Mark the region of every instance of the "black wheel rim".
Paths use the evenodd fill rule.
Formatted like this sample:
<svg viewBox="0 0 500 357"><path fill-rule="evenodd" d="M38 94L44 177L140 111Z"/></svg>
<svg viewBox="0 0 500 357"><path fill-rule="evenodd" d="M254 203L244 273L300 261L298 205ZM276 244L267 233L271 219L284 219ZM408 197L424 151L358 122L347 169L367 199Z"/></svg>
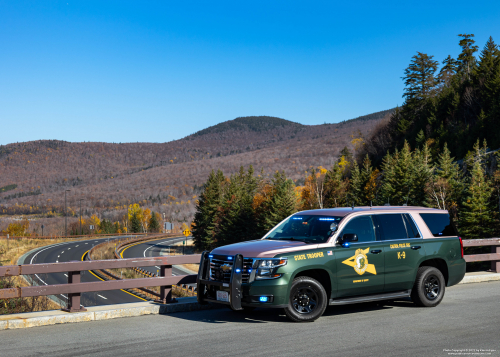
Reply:
<svg viewBox="0 0 500 357"><path fill-rule="evenodd" d="M302 287L297 289L292 297L292 305L295 311L301 314L308 314L313 312L318 304L318 296L314 290L310 287Z"/></svg>
<svg viewBox="0 0 500 357"><path fill-rule="evenodd" d="M437 276L433 275L429 275L425 280L424 284L424 288L426 297L430 300L434 300L438 297L441 290L440 281Z"/></svg>

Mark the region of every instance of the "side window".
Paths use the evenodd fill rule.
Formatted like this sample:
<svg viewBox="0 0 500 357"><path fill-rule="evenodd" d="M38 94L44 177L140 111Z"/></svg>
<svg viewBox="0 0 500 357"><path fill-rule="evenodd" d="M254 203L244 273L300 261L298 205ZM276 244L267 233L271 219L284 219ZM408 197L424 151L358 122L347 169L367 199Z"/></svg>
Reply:
<svg viewBox="0 0 500 357"><path fill-rule="evenodd" d="M381 214L377 215L374 215L375 225L380 240L386 240L407 239L408 237L402 214Z"/></svg>
<svg viewBox="0 0 500 357"><path fill-rule="evenodd" d="M439 213L437 214L433 213L429 214L425 213L420 213L420 215L430 230L434 237L447 236L458 236L458 233L449 215L445 213Z"/></svg>
<svg viewBox="0 0 500 357"><path fill-rule="evenodd" d="M349 221L339 236L342 236L347 233L352 233L358 235L358 242L364 242L375 241L375 238L373 222L371 216L359 216L361 217L356 217Z"/></svg>
<svg viewBox="0 0 500 357"><path fill-rule="evenodd" d="M407 229L408 237L411 238L420 238L420 235L418 230L413 220L410 216L409 214L405 214L403 215L405 224Z"/></svg>

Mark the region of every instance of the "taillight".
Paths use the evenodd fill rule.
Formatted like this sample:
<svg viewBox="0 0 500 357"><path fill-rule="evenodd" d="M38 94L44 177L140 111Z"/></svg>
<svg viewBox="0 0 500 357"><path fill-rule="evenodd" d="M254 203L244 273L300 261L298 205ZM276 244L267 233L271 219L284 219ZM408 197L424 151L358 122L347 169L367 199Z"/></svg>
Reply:
<svg viewBox="0 0 500 357"><path fill-rule="evenodd" d="M461 257L464 258L464 255L463 242L461 237L459 237L461 250Z"/></svg>

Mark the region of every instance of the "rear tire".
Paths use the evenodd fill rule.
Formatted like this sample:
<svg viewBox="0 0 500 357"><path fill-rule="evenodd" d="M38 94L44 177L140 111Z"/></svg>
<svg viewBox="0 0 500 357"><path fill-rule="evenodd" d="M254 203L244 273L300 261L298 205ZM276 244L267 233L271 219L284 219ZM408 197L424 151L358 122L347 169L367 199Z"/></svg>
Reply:
<svg viewBox="0 0 500 357"><path fill-rule="evenodd" d="M296 278L292 283L290 291L288 306L284 309L286 315L291 321L298 322L312 322L322 316L327 306L327 295L323 286L316 280L305 276Z"/></svg>
<svg viewBox="0 0 500 357"><path fill-rule="evenodd" d="M436 307L442 300L445 293L445 280L441 271L436 268L427 266L423 266L418 269L416 280L411 293L411 300L417 305L423 307Z"/></svg>

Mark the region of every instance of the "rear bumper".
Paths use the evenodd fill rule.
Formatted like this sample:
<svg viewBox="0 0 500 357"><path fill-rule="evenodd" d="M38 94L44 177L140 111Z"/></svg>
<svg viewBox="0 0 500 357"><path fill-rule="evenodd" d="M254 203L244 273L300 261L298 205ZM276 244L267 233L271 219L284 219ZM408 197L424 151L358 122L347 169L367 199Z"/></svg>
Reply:
<svg viewBox="0 0 500 357"><path fill-rule="evenodd" d="M457 284L464 278L466 271L466 263L464 259L462 258L463 259L458 259L453 262L453 263L449 265L449 275L448 282L447 286L452 286Z"/></svg>
<svg viewBox="0 0 500 357"><path fill-rule="evenodd" d="M288 277L285 273L281 278L269 280L254 281L248 284L242 284L243 255L239 254L235 255L233 259L234 263L229 282L227 283L210 280L209 275L209 263L208 252L203 252L201 257L200 266L197 279L197 299L200 304L205 304L209 302L228 305L234 310L242 310L244 306L257 307L279 308L287 306L288 286ZM229 302L225 302L216 300L215 296L216 290L221 290L229 292Z"/></svg>

